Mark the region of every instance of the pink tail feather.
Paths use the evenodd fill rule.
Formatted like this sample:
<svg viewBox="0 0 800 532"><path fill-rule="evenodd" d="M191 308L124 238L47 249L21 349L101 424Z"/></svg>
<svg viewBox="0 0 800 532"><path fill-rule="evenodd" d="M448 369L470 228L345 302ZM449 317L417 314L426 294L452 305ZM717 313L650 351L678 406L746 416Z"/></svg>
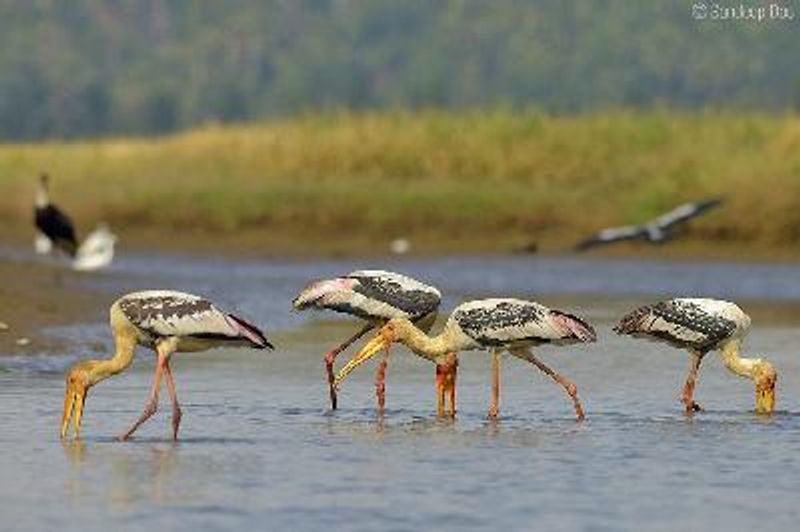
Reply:
<svg viewBox="0 0 800 532"><path fill-rule="evenodd" d="M576 337L582 342L587 343L596 341L597 338L596 333L592 326L576 316L566 313L560 311L552 310L551 315L552 319L561 327Z"/></svg>

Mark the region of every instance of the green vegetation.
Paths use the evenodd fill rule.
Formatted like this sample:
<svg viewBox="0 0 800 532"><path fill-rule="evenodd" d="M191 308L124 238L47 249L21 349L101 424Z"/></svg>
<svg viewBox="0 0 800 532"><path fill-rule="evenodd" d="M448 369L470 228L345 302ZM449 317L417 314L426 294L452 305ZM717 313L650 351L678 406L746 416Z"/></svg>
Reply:
<svg viewBox="0 0 800 532"><path fill-rule="evenodd" d="M236 0L228 2L193 0L38 0L34 2L0 2L0 138L10 140L163 133L209 123L292 116L302 112L336 109L446 108L451 109L536 106L557 113L624 107L668 105L680 108L728 107L755 109L787 109L800 103L800 75L796 67L800 51L800 10L796 2L777 2L795 10L795 21L693 20L692 1L564 0L365 0Z"/></svg>
<svg viewBox="0 0 800 532"><path fill-rule="evenodd" d="M724 208L692 224L688 241L711 239L721 245L782 249L800 244L800 119L795 115L716 113L684 114L661 111L642 113L618 111L557 118L534 111L497 110L490 112L451 113L438 111L311 115L282 122L246 126L210 127L159 139L122 139L87 142L0 146L0 223L28 222L36 175L44 169L54 176L54 197L85 226L103 218L123 232L138 229L202 230L223 236L251 232L261 235L301 236L341 243L348 240L373 239L383 250L387 238L401 235L449 249L503 249L535 239L553 251L566 248L584 235L604 226L642 221L685 200L721 195L728 199Z"/></svg>

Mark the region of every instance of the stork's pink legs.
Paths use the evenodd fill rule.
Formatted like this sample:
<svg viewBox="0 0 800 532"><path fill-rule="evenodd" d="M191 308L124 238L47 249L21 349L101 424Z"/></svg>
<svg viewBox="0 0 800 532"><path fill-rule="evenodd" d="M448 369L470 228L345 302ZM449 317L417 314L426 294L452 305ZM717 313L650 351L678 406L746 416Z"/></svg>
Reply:
<svg viewBox="0 0 800 532"><path fill-rule="evenodd" d="M516 356L533 364L544 373L550 377L556 382L563 387L572 400L578 421L582 421L585 416L581 403L578 396L576 385L571 382L567 379L550 368L541 361L529 350L511 350L512 355Z"/></svg>
<svg viewBox="0 0 800 532"><path fill-rule="evenodd" d="M697 403L693 399L694 392L696 385L699 370L703 354L693 351L691 353L690 366L686 381L683 389L682 400L685 406L685 411L687 415L691 415L695 412L702 411L702 407Z"/></svg>
<svg viewBox="0 0 800 532"><path fill-rule="evenodd" d="M161 378L164 368L168 361L169 354L165 349L157 348L157 361L154 376L154 380L148 400L141 415L127 431L117 438L121 441L126 441L137 430L139 426L149 419L152 415L156 413L158 406Z"/></svg>
<svg viewBox="0 0 800 532"><path fill-rule="evenodd" d="M388 346L382 355L382 356L377 368L375 381L378 410L379 415L383 416L385 409L385 383L386 371L388 364L389 350Z"/></svg>
<svg viewBox="0 0 800 532"><path fill-rule="evenodd" d="M440 418L445 417L445 407L446 399L449 399L449 404L448 416L454 418L456 414L456 383L457 377L458 361L456 353L448 353L444 362L436 365L437 414Z"/></svg>
<svg viewBox="0 0 800 532"><path fill-rule="evenodd" d="M164 372L168 390L172 404L172 417L173 441L177 441L178 437L178 432L181 420L182 414L178 401L176 390L170 365L169 364L169 359L167 359L164 365Z"/></svg>
<svg viewBox="0 0 800 532"><path fill-rule="evenodd" d="M500 366L501 368L500 350L494 350L492 354L492 362L491 401L488 416L491 419L496 419L499 414L500 386Z"/></svg>
<svg viewBox="0 0 800 532"><path fill-rule="evenodd" d="M331 406L333 410L337 410L338 398L334 382L335 378L334 371L334 363L337 356L374 327L374 324L367 324L353 336L337 347L326 353L325 357L326 369L329 387Z"/></svg>

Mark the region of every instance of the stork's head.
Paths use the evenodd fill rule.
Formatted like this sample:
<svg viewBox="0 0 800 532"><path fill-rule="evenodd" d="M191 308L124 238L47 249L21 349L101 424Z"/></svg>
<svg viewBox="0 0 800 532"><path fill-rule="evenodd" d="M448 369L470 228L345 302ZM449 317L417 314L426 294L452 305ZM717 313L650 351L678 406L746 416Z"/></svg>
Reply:
<svg viewBox="0 0 800 532"><path fill-rule="evenodd" d="M413 326L407 319L390 319L378 332L375 337L364 346L361 351L352 358L337 374L335 378L334 385L338 387L341 382L360 365L366 362L380 352L386 349L394 342L402 340L408 328L413 328Z"/></svg>
<svg viewBox="0 0 800 532"><path fill-rule="evenodd" d="M85 401L87 394L89 388L95 384L94 372L97 361L88 360L80 362L74 365L68 372L66 378L66 388L64 402L64 408L60 435L63 440L66 436L69 428L70 420L74 420L75 438L80 439L80 425Z"/></svg>
<svg viewBox="0 0 800 532"><path fill-rule="evenodd" d="M776 401L775 390L777 379L777 373L773 366L765 360L761 360L756 366L753 374L756 390L756 404L755 409L757 414L771 414L774 410Z"/></svg>

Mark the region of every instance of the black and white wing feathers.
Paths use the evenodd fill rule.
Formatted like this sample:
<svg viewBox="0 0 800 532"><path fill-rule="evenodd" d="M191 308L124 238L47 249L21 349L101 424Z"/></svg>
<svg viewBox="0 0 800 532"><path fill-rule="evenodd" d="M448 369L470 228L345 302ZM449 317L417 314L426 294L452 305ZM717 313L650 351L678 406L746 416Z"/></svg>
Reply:
<svg viewBox="0 0 800 532"><path fill-rule="evenodd" d="M155 338L188 337L236 341L244 340L256 348L273 348L270 343L258 328L239 317L219 310L210 301L195 295L172 291L145 291L126 295L117 302L121 311L134 326Z"/></svg>
<svg viewBox="0 0 800 532"><path fill-rule="evenodd" d="M70 218L53 204L48 204L44 206L35 208L35 225L39 231L52 241L53 245L66 253L71 257L75 256L78 245L74 227Z"/></svg>
<svg viewBox="0 0 800 532"><path fill-rule="evenodd" d="M591 342L596 339L595 331L588 323L573 315L548 308L535 302L516 299L502 298L471 301L458 306L451 314L449 327L457 325L463 333L483 347L498 347L519 344L535 344L550 343L563 344Z"/></svg>

